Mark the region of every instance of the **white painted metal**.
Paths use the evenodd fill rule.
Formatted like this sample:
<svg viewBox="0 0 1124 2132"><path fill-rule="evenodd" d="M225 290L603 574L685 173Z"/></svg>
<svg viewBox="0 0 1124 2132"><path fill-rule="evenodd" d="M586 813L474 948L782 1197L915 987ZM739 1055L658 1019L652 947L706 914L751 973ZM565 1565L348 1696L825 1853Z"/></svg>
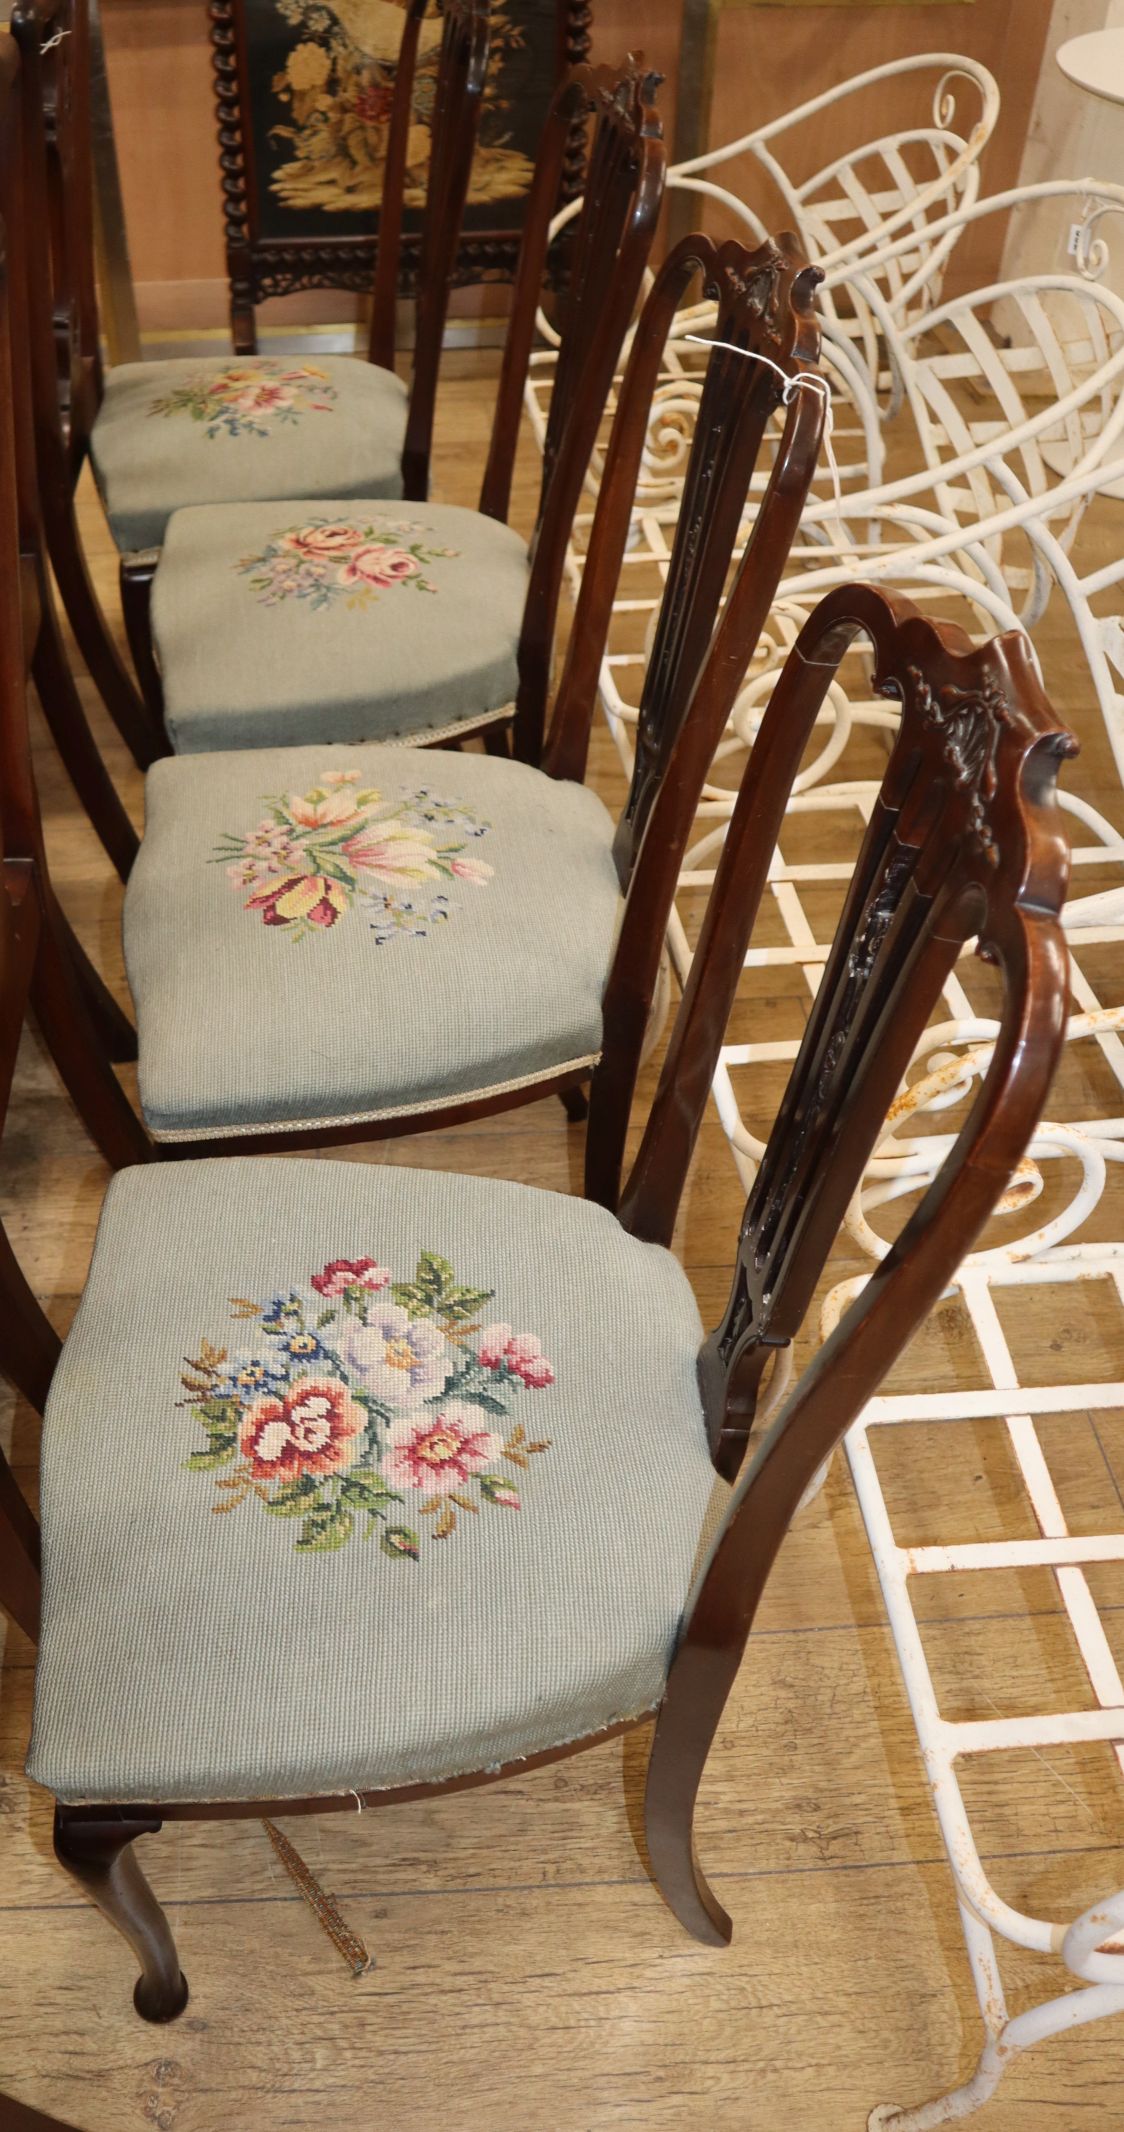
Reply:
<svg viewBox="0 0 1124 2132"><path fill-rule="evenodd" d="M1088 1241L1087 1230L1113 1165L1124 1161L1124 1098L1092 1123L1059 1115L1042 1125L1002 1204L1014 1238L975 1253L957 1278L984 1366L976 1389L876 1398L848 1436L846 1451L878 1572L952 1874L985 2037L977 2068L966 2082L919 2108L882 2104L869 2117L871 2132L922 2132L967 2116L993 2093L1007 2064L1037 2041L1124 2009L1124 1890L1068 1918L1033 1917L1002 1900L985 1873L959 1774L963 1759L1061 1743L1109 1743L1124 1770L1124 1691L1089 1581L1098 1564L1124 1562L1124 1518L1107 1531L1070 1533L1043 1445L1042 1417L1124 1407L1124 1383L1023 1384L993 1298L1016 1287L1098 1280L1119 1314L1124 1355L1124 1242ZM1036 624L1049 603L1063 604L1091 677L1124 787L1124 624L1118 611L1124 561L1084 570L1079 551L1080 521L1091 498L1124 477L1124 304L1096 282L1108 259L1102 223L1124 205L1124 187L1058 180L979 201L967 185L947 216L887 238L872 275L865 256L828 269L828 285L847 280L849 309L829 311L824 352L846 407L839 499L819 489L706 788L680 884L685 893L709 885L731 808L730 794L780 664L817 597L852 576L881 578L980 630ZM1087 1707L1036 1712L952 1721L941 1712L911 1600L911 1580L1012 1569L1048 1568L1090 1686ZM759 926L746 968L794 968L813 997L829 945L812 915L823 887L841 889L877 792L874 778L847 776L847 751L861 733L892 732L897 714L860 682L833 680L769 870L769 923ZM878 1474L878 1429L970 1419L1004 1430L1038 1534L1033 1539L967 1543L956 1531L924 1547L898 1543ZM849 1237L873 1262L889 1248L880 1224L927 1183L950 1143L932 1119L962 1103L986 1068L996 1029L978 997L977 966L968 956L955 969L846 1220ZM602 676L602 703L624 764L630 766L638 680L671 545L697 401L700 360L685 335L709 326L706 306L693 308L669 352ZM1124 942L1124 835L1088 801L1065 794L1074 842L1075 891L1067 911L1075 1007L1069 1040L1094 1047L1124 1097L1124 1010L1098 996L1093 950ZM1072 195L1076 235L1072 272L1052 269L944 303L933 293L951 241L972 220ZM795 1056L796 1041L773 1036L723 1047L712 1091L743 1186L752 1183L768 1122L754 1098L761 1070ZM1009 2014L999 1960L1004 1940L1056 1960L1057 1992L1027 2012ZM838 826L838 854L807 863L788 855L808 814ZM888 418L912 431L915 466L887 483L880 435ZM690 967L689 931L676 910L668 941L680 980ZM825 1337L862 1280L836 1288L825 1303ZM541 436L546 363L528 397L531 418ZM584 524L571 551L571 577L581 576ZM723 194L692 165L680 181ZM996 302L1007 346L992 336L987 315ZM1050 1182L1047 1219L1026 1218Z"/></svg>

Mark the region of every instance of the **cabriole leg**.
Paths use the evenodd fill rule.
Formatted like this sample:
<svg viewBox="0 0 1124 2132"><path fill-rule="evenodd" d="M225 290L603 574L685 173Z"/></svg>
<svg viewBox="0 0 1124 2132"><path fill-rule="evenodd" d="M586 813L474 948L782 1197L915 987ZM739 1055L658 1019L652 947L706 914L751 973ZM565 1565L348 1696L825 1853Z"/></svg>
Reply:
<svg viewBox="0 0 1124 2132"><path fill-rule="evenodd" d="M135 2010L147 2021L161 2023L176 2019L187 2005L188 1991L166 1916L151 1891L131 1847L137 1836L158 1833L162 1823L152 1818L129 1818L127 1812L97 1820L82 1819L59 1803L55 1812L54 1849L60 1865L79 1883L101 1911L129 1943L142 1967L134 1993Z"/></svg>

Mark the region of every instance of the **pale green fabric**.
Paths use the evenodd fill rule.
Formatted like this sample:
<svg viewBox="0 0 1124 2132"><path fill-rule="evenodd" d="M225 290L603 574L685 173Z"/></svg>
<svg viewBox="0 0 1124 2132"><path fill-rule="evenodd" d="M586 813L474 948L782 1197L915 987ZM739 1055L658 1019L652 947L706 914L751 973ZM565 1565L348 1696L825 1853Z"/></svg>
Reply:
<svg viewBox="0 0 1124 2132"><path fill-rule="evenodd" d="M90 437L92 465L114 540L125 554L161 544L170 513L185 505L324 496L400 497L407 389L394 374L354 357L220 357L120 365L108 370L104 398Z"/></svg>
<svg viewBox="0 0 1124 2132"><path fill-rule="evenodd" d="M621 908L609 814L592 792L500 758L399 748L320 748L167 758L148 773L146 834L125 895L125 959L138 1015L140 1093L146 1119L158 1138L375 1117L518 1084L599 1054L602 1030L601 1004ZM268 798L284 801L322 791L318 812L341 821L334 857L348 867L350 840L404 874L398 885L378 871L362 870L362 892L325 928L265 923L271 887L229 878L230 847L214 862L224 832L242 838L264 820L269 841ZM263 859L274 885L307 876L309 860L283 854ZM455 853L457 875L424 874L438 846ZM351 794L381 794L359 822L347 823ZM349 786L321 784L325 775L354 779Z"/></svg>
<svg viewBox="0 0 1124 2132"><path fill-rule="evenodd" d="M338 497L318 504L240 505L178 511L169 523L153 590L153 635L162 674L167 730L178 753L329 741L391 740L465 724L511 705L518 690L517 651L529 573L526 545L511 528L471 510L433 504L359 505Z"/></svg>
<svg viewBox="0 0 1124 2132"><path fill-rule="evenodd" d="M659 1700L704 1530L726 1496L709 1463L695 1371L701 1327L688 1281L667 1251L629 1239L608 1212L581 1201L504 1182L376 1165L260 1159L130 1169L110 1184L87 1286L50 1392L43 1441L44 1611L28 1774L65 1800L121 1803L323 1795L435 1780L539 1752L650 1708ZM181 1383L209 1343L233 1360L276 1350L244 1305L302 1289L329 1261L369 1259L408 1281L420 1252L439 1253L462 1283L491 1292L480 1314L503 1334L534 1334L554 1382L500 1386L506 1419L477 1408L482 1426L547 1444L519 1465L500 1451L497 1462L522 1500L519 1508L484 1499L441 1539L413 1487L386 1514L414 1536L418 1556L391 1556L355 1528L334 1551L300 1551L301 1519L272 1514L253 1493L219 1516L224 1472L186 1469L202 1433ZM459 1352L475 1351L483 1335L467 1333ZM339 1315L323 1334L342 1346Z"/></svg>

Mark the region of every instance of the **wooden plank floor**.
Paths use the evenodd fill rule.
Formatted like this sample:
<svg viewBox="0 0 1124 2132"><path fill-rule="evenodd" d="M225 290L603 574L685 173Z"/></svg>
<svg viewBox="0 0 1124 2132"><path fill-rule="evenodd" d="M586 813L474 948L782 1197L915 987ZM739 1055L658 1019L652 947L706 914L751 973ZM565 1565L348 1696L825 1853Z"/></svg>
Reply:
<svg viewBox="0 0 1124 2132"><path fill-rule="evenodd" d="M916 2102L967 2075L979 2050L979 2025L949 1877L846 1465L838 1460L825 1491L788 1539L708 1773L700 1817L701 1853L736 1926L733 1947L717 1954L686 1939L648 1883L636 1846L645 1746L640 1737L493 1789L385 1813L293 1822L290 1832L378 1960L374 1972L353 1982L253 1823L169 1829L141 1850L177 1934L193 1994L186 2016L167 2032L145 2027L131 2012L132 1958L53 1866L48 1803L22 1777L32 1686L30 1647L8 1633L0 1696L0 2088L92 2132L272 2132L329 2125L337 2132L788 2132L860 2132L876 2101ZM1013 1755L980 1771L972 1794L986 1864L1007 1899L1065 1918L1124 1880L1122 1795L1109 1751ZM957 1716L1040 1706L1074 1691L1074 1657L1049 1575L934 1580L921 1599L929 1661ZM65 1328L81 1287L106 1178L35 1043L28 1042L0 1170L0 1210L55 1321ZM887 1488L912 1537L1021 1532L1023 1514L998 1431L960 1423L953 1434L903 1429L887 1447ZM1087 2028L1017 2063L980 2123L989 2132L1109 2132L1119 2126L1124 2022ZM580 1137L552 1101L457 1131L355 1151L356 1159L494 1172L567 1191L580 1185ZM84 941L124 1000L118 889L41 736L37 738L56 883ZM680 1229L680 1247L705 1313L721 1308L740 1201L727 1147L715 1121L705 1129ZM1074 1529L1102 1529L1124 1516L1124 1416L1048 1424ZM1037 1298L1020 1331L1023 1362L1073 1376L1110 1363L1116 1322L1065 1296L1056 1315ZM472 503L489 420L489 389L456 362L442 391L437 457L442 497ZM955 1387L979 1375L972 1336L955 1301L938 1311L896 1373L896 1382ZM1048 680L1087 744L1078 787L1113 813L1106 751L1075 662L1060 649ZM1044 1959L1011 1952L1004 1962L1013 2011L1058 1988ZM22 1481L33 1490L37 1429L25 1407L7 1406L0 1423ZM113 606L114 566L95 504L84 512L104 600ZM1124 1622L1124 1572L1104 1572L1098 1588L1115 1641ZM139 822L142 784L108 733L106 755ZM598 735L592 780L612 800L621 784L609 743ZM1094 1081L1068 1065L1066 1116L1096 1105ZM533 462L525 457L518 512L528 518ZM1092 537L1116 540L1117 515Z"/></svg>

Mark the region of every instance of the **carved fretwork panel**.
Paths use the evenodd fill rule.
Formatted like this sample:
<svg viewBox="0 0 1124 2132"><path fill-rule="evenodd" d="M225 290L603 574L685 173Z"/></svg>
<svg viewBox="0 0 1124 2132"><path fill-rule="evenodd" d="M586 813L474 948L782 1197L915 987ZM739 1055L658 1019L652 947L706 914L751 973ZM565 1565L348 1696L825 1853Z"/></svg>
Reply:
<svg viewBox="0 0 1124 2132"><path fill-rule="evenodd" d="M568 256L559 322L561 333L543 449L543 469L540 505L545 498L561 441L586 381L584 375L606 306L611 300L618 255L635 208L643 140L661 137L655 97L663 77L633 62L613 80L606 69L589 72L587 110L590 142L583 208ZM592 380L589 396L590 432L599 418L604 391L597 395L597 386L608 381Z"/></svg>
<svg viewBox="0 0 1124 2132"><path fill-rule="evenodd" d="M722 249L704 287L717 308L714 342L701 393L671 558L639 705L634 768L627 805L616 834L615 857L622 883L628 880L655 797L690 708L693 686L710 646L748 492L771 415L781 405L789 378L801 367L793 352L812 317L816 274L782 238L754 252L750 271L739 271L731 246Z"/></svg>
<svg viewBox="0 0 1124 2132"><path fill-rule="evenodd" d="M890 604L861 587L831 595L833 638L816 643L817 616L808 623L783 674L756 744L767 762L776 731L789 722L788 779L834 668L860 623L838 624L849 601L868 629L880 619L875 687L902 704L900 728L796 1061L746 1206L729 1305L722 1323L701 1352L700 1375L713 1430L724 1412L727 1434L747 1430L767 1347L783 1344L795 1335L944 979L966 941L979 934L981 953L991 956L991 908L1033 903L1032 830L1039 809L1052 807L1057 762L1074 744L1048 711L1021 638L1012 635L975 650L960 631L936 627L914 614L889 629ZM716 898L735 886L720 876Z"/></svg>

